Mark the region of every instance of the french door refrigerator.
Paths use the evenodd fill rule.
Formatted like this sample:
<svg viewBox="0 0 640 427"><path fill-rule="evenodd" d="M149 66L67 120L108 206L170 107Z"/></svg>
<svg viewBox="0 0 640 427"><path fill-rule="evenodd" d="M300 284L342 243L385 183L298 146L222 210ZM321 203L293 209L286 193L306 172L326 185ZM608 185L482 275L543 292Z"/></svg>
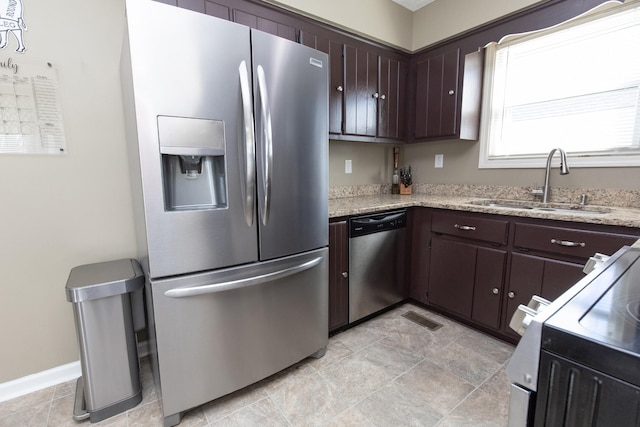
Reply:
<svg viewBox="0 0 640 427"><path fill-rule="evenodd" d="M224 20L148 0L126 0L127 26L121 65L124 102L139 255L147 276L145 288L154 377L161 393L165 426L178 424L184 411L254 383L311 355L322 356L328 340L328 72L328 56L298 44Z"/></svg>

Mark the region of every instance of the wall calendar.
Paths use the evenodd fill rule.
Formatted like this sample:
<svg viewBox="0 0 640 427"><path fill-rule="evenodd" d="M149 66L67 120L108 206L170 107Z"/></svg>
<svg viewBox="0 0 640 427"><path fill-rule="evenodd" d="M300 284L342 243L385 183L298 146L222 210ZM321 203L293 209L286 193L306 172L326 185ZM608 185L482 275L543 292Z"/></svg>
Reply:
<svg viewBox="0 0 640 427"><path fill-rule="evenodd" d="M59 89L55 67L50 63L0 57L0 154L47 154L60 155L66 153L66 141L58 93Z"/></svg>

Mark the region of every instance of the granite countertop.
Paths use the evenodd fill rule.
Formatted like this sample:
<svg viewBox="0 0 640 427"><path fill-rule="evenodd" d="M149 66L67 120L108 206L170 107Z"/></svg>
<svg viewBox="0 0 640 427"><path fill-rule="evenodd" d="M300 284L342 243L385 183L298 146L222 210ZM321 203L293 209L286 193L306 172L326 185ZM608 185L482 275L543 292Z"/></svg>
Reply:
<svg viewBox="0 0 640 427"><path fill-rule="evenodd" d="M520 217L548 219L596 224L610 225L640 228L640 209L633 207L600 206L587 204L583 209L606 210L606 213L595 213L563 211L562 212L487 206L472 204L473 201L488 200L493 197L418 194L409 195L378 194L329 199L329 218L335 218L409 207L427 207L513 216ZM521 200L514 203L524 203Z"/></svg>

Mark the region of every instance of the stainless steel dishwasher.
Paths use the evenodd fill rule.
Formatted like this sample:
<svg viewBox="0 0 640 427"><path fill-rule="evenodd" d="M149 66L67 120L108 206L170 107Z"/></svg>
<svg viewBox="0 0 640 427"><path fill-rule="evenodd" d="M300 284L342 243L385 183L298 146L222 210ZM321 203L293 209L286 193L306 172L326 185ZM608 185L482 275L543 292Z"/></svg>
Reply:
<svg viewBox="0 0 640 427"><path fill-rule="evenodd" d="M349 222L349 322L353 322L401 301L404 297L405 271L404 265L406 217L406 209L351 218Z"/></svg>

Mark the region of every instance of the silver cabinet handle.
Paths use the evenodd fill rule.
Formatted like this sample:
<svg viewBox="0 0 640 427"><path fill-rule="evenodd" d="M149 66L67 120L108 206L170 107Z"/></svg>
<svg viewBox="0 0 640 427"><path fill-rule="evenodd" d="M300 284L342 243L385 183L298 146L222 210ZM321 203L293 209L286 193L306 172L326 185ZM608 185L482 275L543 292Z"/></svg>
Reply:
<svg viewBox="0 0 640 427"><path fill-rule="evenodd" d="M340 85L338 86L337 86L336 90L339 92L343 92L343 87L344 86Z"/></svg>
<svg viewBox="0 0 640 427"><path fill-rule="evenodd" d="M273 158L273 144L271 119L265 72L262 66L258 65L257 69L258 79L258 85L261 103L262 131L265 141L264 148L265 152L264 161L264 208L261 214L263 224L266 225L269 218L270 207L272 178Z"/></svg>
<svg viewBox="0 0 640 427"><path fill-rule="evenodd" d="M492 289L492 293L495 295L498 295L499 293L499 289L496 287Z"/></svg>
<svg viewBox="0 0 640 427"><path fill-rule="evenodd" d="M245 287L261 284L280 279L308 270L318 265L324 258L318 257L298 265L273 272L241 279L211 284L190 287L186 287L171 289L164 292L165 297L178 298L195 296L233 290Z"/></svg>
<svg viewBox="0 0 640 427"><path fill-rule="evenodd" d="M509 292L507 293L509 294L507 294L510 299L516 298L515 297L515 292L511 291Z"/></svg>
<svg viewBox="0 0 640 427"><path fill-rule="evenodd" d="M347 278L348 276L348 272L342 272L341 274L343 278Z"/></svg>
<svg viewBox="0 0 640 427"><path fill-rule="evenodd" d="M378 99L379 97L379 93L377 92L372 95L374 97L372 98Z"/></svg>
<svg viewBox="0 0 640 427"><path fill-rule="evenodd" d="M578 242L566 241L552 238L550 242L557 245L568 247L585 247L586 243L582 242Z"/></svg>
<svg viewBox="0 0 640 427"><path fill-rule="evenodd" d="M381 96L380 94L380 99L385 100L386 99L386 95L382 94Z"/></svg>
<svg viewBox="0 0 640 427"><path fill-rule="evenodd" d="M448 93L450 96L455 94L455 91L453 90L449 90Z"/></svg>
<svg viewBox="0 0 640 427"><path fill-rule="evenodd" d="M467 231L475 231L476 229L476 227L475 226L471 226L455 224L454 227L460 230Z"/></svg>
<svg viewBox="0 0 640 427"><path fill-rule="evenodd" d="M252 98L249 82L247 63L243 60L239 66L239 72L243 113L244 143L240 148L243 156L244 174L244 214L247 225L252 226L253 222L255 207L255 137Z"/></svg>

